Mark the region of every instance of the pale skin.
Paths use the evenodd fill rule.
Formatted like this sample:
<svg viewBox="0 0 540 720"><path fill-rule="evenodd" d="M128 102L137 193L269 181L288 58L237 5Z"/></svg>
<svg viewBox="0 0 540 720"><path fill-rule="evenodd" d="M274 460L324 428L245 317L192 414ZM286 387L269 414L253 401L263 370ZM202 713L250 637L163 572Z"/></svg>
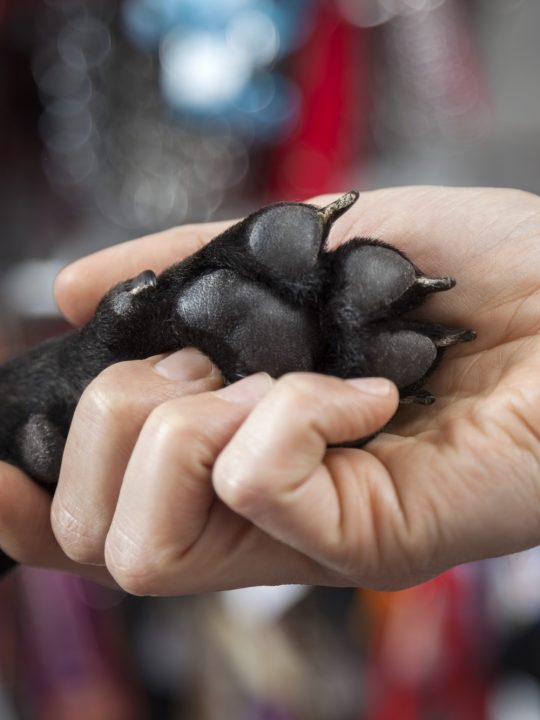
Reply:
<svg viewBox="0 0 540 720"><path fill-rule="evenodd" d="M391 419L399 403L395 386L376 379L349 382L311 374L292 374L277 380L258 374L222 391L220 373L196 350L112 366L91 383L79 403L67 442L55 501L15 468L0 464L0 546L21 563L59 568L119 586L134 594L176 595L261 584L299 583L396 589L417 584L457 564L525 549L540 544L540 197L513 190L434 188L404 188L369 192L334 225L329 243L334 246L353 236L379 237L405 251L428 275L452 275L459 281L456 289L431 297L418 314L449 325L475 328L478 340L452 348L427 385L439 399L430 407L402 407L393 423L364 449L326 449L328 445L371 434ZM100 297L112 284L147 268L159 270L188 255L219 232L225 224L208 224L175 229L106 250L72 264L57 278L56 295L61 310L76 326L89 319Z"/></svg>

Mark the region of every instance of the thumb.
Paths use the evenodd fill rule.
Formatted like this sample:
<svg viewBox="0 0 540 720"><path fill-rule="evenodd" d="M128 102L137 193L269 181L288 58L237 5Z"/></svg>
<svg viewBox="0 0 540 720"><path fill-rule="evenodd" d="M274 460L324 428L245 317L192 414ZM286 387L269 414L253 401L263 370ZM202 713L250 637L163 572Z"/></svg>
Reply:
<svg viewBox="0 0 540 720"><path fill-rule="evenodd" d="M348 449L327 450L327 446L371 435L382 427L395 413L398 403L398 390L392 383L382 378L367 378L351 380L297 373L280 379L254 410L220 455L214 467L213 481L216 492L232 510L248 519L267 533L335 570L355 542L348 534L348 518L352 518L355 528L369 510L365 489L368 475L380 475L385 470L368 451Z"/></svg>

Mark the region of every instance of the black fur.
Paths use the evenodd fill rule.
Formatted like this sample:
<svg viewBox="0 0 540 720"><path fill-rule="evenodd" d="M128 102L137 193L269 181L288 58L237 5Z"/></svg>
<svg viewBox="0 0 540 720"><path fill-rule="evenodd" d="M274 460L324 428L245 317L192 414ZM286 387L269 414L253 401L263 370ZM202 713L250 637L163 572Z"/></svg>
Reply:
<svg viewBox="0 0 540 720"><path fill-rule="evenodd" d="M260 210L225 231L191 257L165 270L158 278L149 270L112 288L101 301L94 317L86 327L49 341L0 367L0 395L3 405L0 421L0 459L14 464L54 492L64 444L78 399L89 382L109 365L123 360L137 359L194 345L210 356L228 383L258 371L265 371L275 377L294 370L314 371L345 377L383 375L395 381L404 400L428 404L435 399L422 386L448 344L473 339L474 333L406 319L403 314L420 304L428 293L453 287L452 278L429 279L399 251L377 240L353 239L333 252L326 252L324 245L332 222L357 200L357 193L349 193L323 210L302 203L280 203ZM14 563L0 552L0 572Z"/></svg>

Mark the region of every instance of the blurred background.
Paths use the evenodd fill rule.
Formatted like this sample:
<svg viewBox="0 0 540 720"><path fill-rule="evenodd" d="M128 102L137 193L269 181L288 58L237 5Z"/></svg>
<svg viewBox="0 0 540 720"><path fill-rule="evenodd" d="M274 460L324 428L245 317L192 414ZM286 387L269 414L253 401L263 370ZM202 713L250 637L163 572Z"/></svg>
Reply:
<svg viewBox="0 0 540 720"><path fill-rule="evenodd" d="M55 273L70 260L111 244L182 223L239 216L278 198L301 200L321 192L417 183L514 186L540 193L540 3L533 0L46 0L0 0L0 358L65 328L51 297ZM0 720L287 720L534 720L540 718L540 551L532 550L515 556L458 568L416 589L392 594L303 588L255 589L180 599L132 599L55 572L20 569L0 585Z"/></svg>

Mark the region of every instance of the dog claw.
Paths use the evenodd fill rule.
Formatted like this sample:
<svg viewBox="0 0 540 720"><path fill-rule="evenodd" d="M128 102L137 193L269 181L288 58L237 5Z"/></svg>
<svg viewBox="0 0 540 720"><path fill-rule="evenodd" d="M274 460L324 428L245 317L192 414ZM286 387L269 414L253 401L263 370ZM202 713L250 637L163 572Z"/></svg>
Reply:
<svg viewBox="0 0 540 720"><path fill-rule="evenodd" d="M453 288L456 284L455 278L449 277L431 278L424 276L420 276L416 278L416 285L429 292L445 291Z"/></svg>
<svg viewBox="0 0 540 720"><path fill-rule="evenodd" d="M331 225L339 217L353 205L359 197L359 193L356 191L349 191L333 202L316 211L317 213L324 223Z"/></svg>
<svg viewBox="0 0 540 720"><path fill-rule="evenodd" d="M468 330L461 330L449 333L437 338L433 338L434 345L438 348L445 348L453 345L471 341L477 337L475 330L466 329Z"/></svg>
<svg viewBox="0 0 540 720"><path fill-rule="evenodd" d="M429 391L425 390L419 390L414 393L400 398L400 404L418 404L426 406L434 403L436 399Z"/></svg>
<svg viewBox="0 0 540 720"><path fill-rule="evenodd" d="M135 295L149 288L156 287L157 283L157 277L155 273L151 270L145 270L135 277L132 281L132 286L129 291L131 295Z"/></svg>

